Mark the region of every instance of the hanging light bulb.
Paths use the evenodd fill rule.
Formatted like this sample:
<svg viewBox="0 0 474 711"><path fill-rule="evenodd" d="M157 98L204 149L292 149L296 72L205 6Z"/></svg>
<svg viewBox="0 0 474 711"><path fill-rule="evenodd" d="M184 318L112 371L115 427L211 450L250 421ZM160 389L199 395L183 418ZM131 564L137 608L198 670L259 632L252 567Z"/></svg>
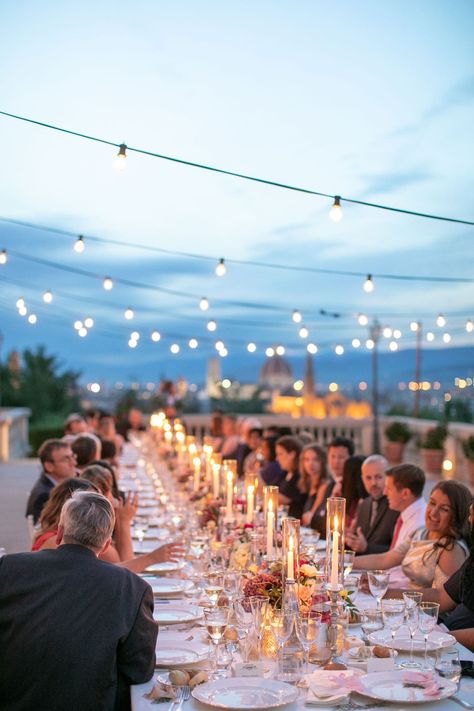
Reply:
<svg viewBox="0 0 474 711"><path fill-rule="evenodd" d="M172 344L170 347L170 349L171 353L176 354L178 354L180 350L180 346L177 344Z"/></svg>
<svg viewBox="0 0 474 711"><path fill-rule="evenodd" d="M398 350L398 344L396 341L392 341L389 343L389 347L390 351L394 352Z"/></svg>
<svg viewBox="0 0 474 711"><path fill-rule="evenodd" d="M228 355L228 351L227 348L223 347L219 352L219 356L222 357L226 357Z"/></svg>
<svg viewBox="0 0 474 711"><path fill-rule="evenodd" d="M85 247L85 243L82 235L79 235L75 243L74 244L73 248L76 253L81 253L84 251Z"/></svg>
<svg viewBox="0 0 474 711"><path fill-rule="evenodd" d="M83 327L78 330L78 334L80 337L84 337L86 336L88 332L86 328L84 327Z"/></svg>
<svg viewBox="0 0 474 711"><path fill-rule="evenodd" d="M130 307L128 307L124 312L124 318L127 320L132 320L134 317L134 312L132 308Z"/></svg>
<svg viewBox="0 0 474 711"><path fill-rule="evenodd" d="M119 171L123 171L126 167L126 151L127 147L126 144L120 144L119 151L115 159L115 168Z"/></svg>
<svg viewBox="0 0 474 711"><path fill-rule="evenodd" d="M440 313L437 317L436 321L436 325L439 327L444 327L446 324L446 318Z"/></svg>
<svg viewBox="0 0 474 711"><path fill-rule="evenodd" d="M106 277L103 281L103 287L104 289L109 291L112 290L113 286L113 282L111 278L110 277Z"/></svg>
<svg viewBox="0 0 474 711"><path fill-rule="evenodd" d="M5 264L6 264L8 260L7 253L6 249L2 249L0 252L0 264L4 265Z"/></svg>
<svg viewBox="0 0 474 711"><path fill-rule="evenodd" d="M383 336L386 338L391 338L392 336L393 331L392 328L388 327L384 327L383 330Z"/></svg>
<svg viewBox="0 0 474 711"><path fill-rule="evenodd" d="M24 317L27 313L27 309L26 306L21 306L23 307L19 307L18 311L20 316Z"/></svg>
<svg viewBox="0 0 474 711"><path fill-rule="evenodd" d="M74 323L74 329L78 331L84 326L83 322L80 320L76 320Z"/></svg>
<svg viewBox="0 0 474 711"><path fill-rule="evenodd" d="M336 345L335 349L335 353L338 355L342 355L344 352L344 347L341 345Z"/></svg>
<svg viewBox="0 0 474 711"><path fill-rule="evenodd" d="M449 343L451 340L451 335L448 333L444 333L443 336L443 342L445 343Z"/></svg>
<svg viewBox="0 0 474 711"><path fill-rule="evenodd" d="M367 277L366 281L364 283L363 288L366 293L371 293L375 289L373 279L371 274L368 274Z"/></svg>
<svg viewBox="0 0 474 711"><path fill-rule="evenodd" d="M305 327L301 327L299 330L299 336L304 339L308 337L309 336L309 332L307 328Z"/></svg>
<svg viewBox="0 0 474 711"><path fill-rule="evenodd" d="M275 354L275 352L273 348L272 347L268 347L265 352L266 356L269 357L273 357Z"/></svg>
<svg viewBox="0 0 474 711"><path fill-rule="evenodd" d="M400 339L402 335L402 334L401 330L397 329L394 329L393 333L393 337L396 339Z"/></svg>
<svg viewBox="0 0 474 711"><path fill-rule="evenodd" d="M219 351L226 346L222 340L219 340L215 343L215 347L217 351Z"/></svg>
<svg viewBox="0 0 474 711"><path fill-rule="evenodd" d="M140 333L137 331L133 331L132 333L131 331L130 337L133 341L134 340L138 341L140 338Z"/></svg>
<svg viewBox="0 0 474 711"><path fill-rule="evenodd" d="M161 337L161 334L156 330L154 330L151 334L151 340L155 342L156 342L160 341Z"/></svg>
<svg viewBox="0 0 474 711"><path fill-rule="evenodd" d="M226 273L226 268L224 258L220 258L218 265L216 267L215 272L218 277L223 277Z"/></svg>
<svg viewBox="0 0 474 711"><path fill-rule="evenodd" d="M285 348L281 345L280 345L276 347L276 354L280 356L283 356L285 353Z"/></svg>
<svg viewBox="0 0 474 711"><path fill-rule="evenodd" d="M128 341L128 346L133 349L134 348L136 348L138 343L136 340L130 338Z"/></svg>
<svg viewBox="0 0 474 711"><path fill-rule="evenodd" d="M18 309L26 307L25 306L25 302L23 298L21 296L16 302L16 306Z"/></svg>
<svg viewBox="0 0 474 711"><path fill-rule="evenodd" d="M188 343L188 344L191 349L195 349L198 347L198 343L197 339L193 338L191 338Z"/></svg>
<svg viewBox="0 0 474 711"><path fill-rule="evenodd" d="M307 352L313 355L317 353L318 352L318 348L316 344L312 343L308 343L310 344L307 344Z"/></svg>
<svg viewBox="0 0 474 711"><path fill-rule="evenodd" d="M414 321L410 323L410 329L412 332L416 332L419 330L420 326L419 322Z"/></svg>
<svg viewBox="0 0 474 711"><path fill-rule="evenodd" d="M86 317L84 321L84 326L89 329L93 327L94 326L94 322L93 318L89 317Z"/></svg>
<svg viewBox="0 0 474 711"><path fill-rule="evenodd" d="M364 326L368 325L368 319L367 315L361 313L359 314L358 315L358 321L359 325Z"/></svg>
<svg viewBox="0 0 474 711"><path fill-rule="evenodd" d="M255 343L251 342L249 344L248 342L247 348L248 352L253 353L255 352L257 348Z"/></svg>
<svg viewBox="0 0 474 711"><path fill-rule="evenodd" d="M329 212L329 216L332 221L336 223L340 222L343 216L343 212L340 204L340 200L341 200L340 196L336 195L332 206Z"/></svg>
<svg viewBox="0 0 474 711"><path fill-rule="evenodd" d="M300 311L296 309L294 309L292 315L292 319L294 323L301 323L302 319L302 315Z"/></svg>
<svg viewBox="0 0 474 711"><path fill-rule="evenodd" d="M49 290L43 294L43 301L46 303L51 303L53 299L53 295L51 291Z"/></svg>
<svg viewBox="0 0 474 711"><path fill-rule="evenodd" d="M470 319L469 318L466 322L465 327L466 331L469 333L473 332L474 328L474 324L472 320Z"/></svg>
<svg viewBox="0 0 474 711"><path fill-rule="evenodd" d="M216 331L217 327L217 323L213 320L209 320L207 324L207 329L211 332L212 332Z"/></svg>
<svg viewBox="0 0 474 711"><path fill-rule="evenodd" d="M361 343L360 339L356 338L355 337L352 341L352 346L357 349L358 348L360 347Z"/></svg>
<svg viewBox="0 0 474 711"><path fill-rule="evenodd" d="M34 314L30 314L28 317L28 322L33 325L37 323L37 316Z"/></svg>
<svg viewBox="0 0 474 711"><path fill-rule="evenodd" d="M427 332L426 337L426 338L428 342L432 342L435 338L435 336L433 332Z"/></svg>
<svg viewBox="0 0 474 711"><path fill-rule="evenodd" d="M199 306L202 311L207 311L209 308L209 303L207 298L206 297L202 297L200 301Z"/></svg>
<svg viewBox="0 0 474 711"><path fill-rule="evenodd" d="M372 350L375 346L375 343L373 339L367 339L366 342L366 347L368 350Z"/></svg>

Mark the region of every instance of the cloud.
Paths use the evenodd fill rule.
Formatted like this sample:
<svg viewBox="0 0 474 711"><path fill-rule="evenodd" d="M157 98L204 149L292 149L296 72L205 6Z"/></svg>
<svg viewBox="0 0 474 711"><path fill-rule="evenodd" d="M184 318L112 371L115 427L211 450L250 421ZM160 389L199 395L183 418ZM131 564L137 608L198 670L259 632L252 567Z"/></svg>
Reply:
<svg viewBox="0 0 474 711"><path fill-rule="evenodd" d="M362 198L376 194L385 194L402 189L404 187L430 179L431 174L426 171L414 169L404 171L381 173L375 173L371 175L362 176L367 183L365 188L360 195Z"/></svg>

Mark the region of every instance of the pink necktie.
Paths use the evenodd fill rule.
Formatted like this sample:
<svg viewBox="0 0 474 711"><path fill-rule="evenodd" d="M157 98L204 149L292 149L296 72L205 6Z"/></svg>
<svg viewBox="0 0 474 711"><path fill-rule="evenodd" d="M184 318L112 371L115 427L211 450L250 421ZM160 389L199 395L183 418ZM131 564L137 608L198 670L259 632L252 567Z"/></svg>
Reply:
<svg viewBox="0 0 474 711"><path fill-rule="evenodd" d="M390 548L391 551L396 545L400 530L402 526L402 519L400 515L396 523L394 530L392 541Z"/></svg>

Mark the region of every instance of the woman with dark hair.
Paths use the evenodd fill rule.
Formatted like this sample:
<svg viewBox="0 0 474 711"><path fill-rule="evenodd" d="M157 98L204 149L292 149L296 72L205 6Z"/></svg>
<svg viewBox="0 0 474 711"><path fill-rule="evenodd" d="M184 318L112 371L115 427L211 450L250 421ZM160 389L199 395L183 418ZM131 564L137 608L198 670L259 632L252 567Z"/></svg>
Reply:
<svg viewBox="0 0 474 711"><path fill-rule="evenodd" d="M302 493L298 486L299 474L298 462L302 447L300 440L294 436L282 436L276 442L276 458L285 475L279 485L279 503L285 505L289 505L289 509L288 513L290 517L301 518L306 495Z"/></svg>
<svg viewBox="0 0 474 711"><path fill-rule="evenodd" d="M301 491L307 496L304 506L302 518L302 525L310 527L318 531L323 538L326 534L326 501L331 494L335 484L334 480L329 476L327 468L327 458L324 449L316 444L309 444L303 448L299 459L300 477L298 485Z"/></svg>
<svg viewBox="0 0 474 711"><path fill-rule="evenodd" d="M356 524L358 508L360 501L368 495L363 484L362 477L362 464L365 459L363 455L352 455L344 462L343 469L343 475L341 489L341 496L346 499L346 528L350 528Z"/></svg>
<svg viewBox="0 0 474 711"><path fill-rule="evenodd" d="M107 470L110 474L112 478L112 491L114 498L124 501L126 497L124 492L120 490L118 486L116 472L114 467L109 462L104 459L98 459L100 460L95 460L89 464L89 467L97 465Z"/></svg>
<svg viewBox="0 0 474 711"><path fill-rule="evenodd" d="M263 458L259 474L264 486L278 486L285 476L285 472L284 472L276 459L276 443L279 437L271 436L264 436L259 450L262 458Z"/></svg>
<svg viewBox="0 0 474 711"><path fill-rule="evenodd" d="M432 587L438 589L442 588L447 581L463 564L469 553L467 542L469 538L469 512L472 496L466 486L454 480L440 481L432 490L427 505L425 517L425 527L416 530L409 539L401 542L394 549L381 554L361 556L357 557L357 568L365 570L381 569L386 570L401 564L403 572L411 581L410 587L417 589Z"/></svg>
<svg viewBox="0 0 474 711"><path fill-rule="evenodd" d="M89 465L94 460L100 459L101 453L100 439L93 434L85 434L77 437L71 444L71 448L76 457L76 467L79 472Z"/></svg>

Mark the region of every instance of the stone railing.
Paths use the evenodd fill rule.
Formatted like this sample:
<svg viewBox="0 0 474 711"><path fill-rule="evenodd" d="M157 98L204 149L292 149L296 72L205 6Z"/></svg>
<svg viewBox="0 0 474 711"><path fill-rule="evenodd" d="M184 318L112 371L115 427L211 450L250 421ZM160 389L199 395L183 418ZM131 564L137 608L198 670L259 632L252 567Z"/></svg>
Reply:
<svg viewBox="0 0 474 711"><path fill-rule="evenodd" d="M28 408L0 408L0 461L5 462L15 458L19 458L26 455L29 451L28 432L28 423L31 412Z"/></svg>

